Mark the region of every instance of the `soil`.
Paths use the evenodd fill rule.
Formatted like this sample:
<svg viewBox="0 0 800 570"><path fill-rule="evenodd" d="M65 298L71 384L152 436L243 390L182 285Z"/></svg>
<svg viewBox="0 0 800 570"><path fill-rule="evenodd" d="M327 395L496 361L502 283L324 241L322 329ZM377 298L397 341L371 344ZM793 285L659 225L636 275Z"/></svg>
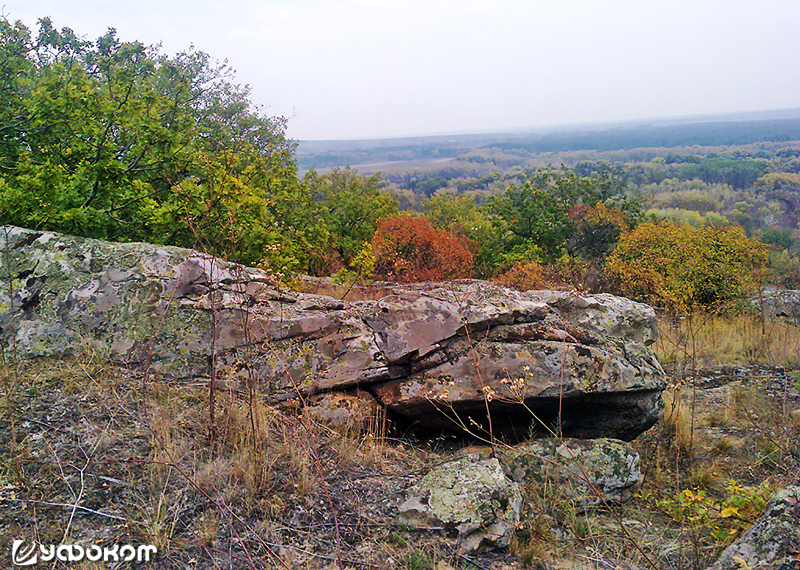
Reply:
<svg viewBox="0 0 800 570"><path fill-rule="evenodd" d="M128 562L55 563L54 568L406 568L410 569L613 568L704 569L758 514L750 511L740 522L716 519L735 528L723 542L712 537L702 523L677 519L663 503L686 489L701 490L713 501L724 501L729 484L763 489L763 493L797 481L800 462L800 398L793 372L784 368L736 367L710 369L671 388L674 402L664 420L633 442L641 454L644 479L639 492L630 502L579 512L565 498L528 488L524 518L510 548L462 554L453 539L435 531L411 530L398 522L397 509L406 487L467 443L452 437L420 442L404 434L362 426L343 434L305 420L296 410L260 407L243 394L215 393L212 423L208 383L174 384L117 367L92 356L69 360L28 362L6 366L0 398L0 529L5 554L14 538L42 544L157 545L155 560L138 566Z"/></svg>

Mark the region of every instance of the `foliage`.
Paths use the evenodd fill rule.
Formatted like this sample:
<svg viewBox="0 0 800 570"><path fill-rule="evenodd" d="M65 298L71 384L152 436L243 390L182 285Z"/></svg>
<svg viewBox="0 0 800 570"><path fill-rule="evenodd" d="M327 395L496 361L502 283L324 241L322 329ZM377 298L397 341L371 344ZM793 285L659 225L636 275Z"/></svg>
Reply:
<svg viewBox="0 0 800 570"><path fill-rule="evenodd" d="M772 245L781 250L789 249L794 243L790 230L786 229L773 228L769 228L761 232L760 241L766 244Z"/></svg>
<svg viewBox="0 0 800 570"><path fill-rule="evenodd" d="M783 204L786 210L785 215L793 227L796 227L800 219L800 173L792 172L772 172L763 176L756 181L756 187L767 194L769 197L779 201Z"/></svg>
<svg viewBox="0 0 800 570"><path fill-rule="evenodd" d="M464 195L444 194L438 194L422 204L425 215L433 227L439 230L445 230L468 240L475 256L475 273L478 278L485 278L492 277L495 273L499 264L503 244L499 229L487 212L479 207L473 197Z"/></svg>
<svg viewBox="0 0 800 570"><path fill-rule="evenodd" d="M474 264L474 258L467 241L445 230L435 230L425 218L406 215L388 217L380 223L372 240L372 246L375 259L375 278L403 282L414 282L430 280L445 280L470 277Z"/></svg>
<svg viewBox="0 0 800 570"><path fill-rule="evenodd" d="M140 43L119 41L113 28L93 43L79 38L68 27L58 31L47 18L40 20L36 38L22 24L0 19L0 56L3 85L0 112L0 223L116 240L137 240L188 246L200 246L220 254L238 251L238 261L255 262L261 259L264 246L275 241L280 221L273 218L280 210L277 193L298 189L293 155L294 145L284 136L285 120L266 116L249 102L249 88L231 83L232 72L203 53L191 50L169 58Z"/></svg>
<svg viewBox="0 0 800 570"><path fill-rule="evenodd" d="M261 263L281 277L293 273L365 275L365 258L355 262L383 218L396 215L399 208L423 209L433 228L469 244L476 277L493 278L535 261L549 264L544 279L559 282L577 281L593 289L605 283L601 265L621 236L642 220L635 201L640 200L653 215L696 226L740 224L749 235L786 250L773 252L770 277L783 284L792 283L796 258L792 237L800 215L800 148L790 135L797 120L752 122L734 129L769 141L778 128L785 143L761 142L740 147L699 147L696 142L731 139L732 131L719 125L692 125L661 129L683 147L632 148L620 140L650 141L654 132L614 131L502 140L492 137L457 137L446 142L406 141L402 147L386 145L327 156L333 163L436 159L436 165L365 177L346 167L321 176L312 170L298 181L294 143L285 137L286 119L270 116L251 102L249 86L234 83L232 69L194 48L168 58L156 47L120 40L113 29L91 42L67 28L57 30L48 18L41 19L36 32L0 16L0 223L115 240L137 240L199 248L247 264ZM544 147L559 154L540 155ZM545 164L562 162L560 170Z"/></svg>
<svg viewBox="0 0 800 570"><path fill-rule="evenodd" d="M374 274L375 258L373 254L371 242L366 242L363 246L361 251L354 258L347 268L343 268L334 275L334 282L341 283L355 283L353 282L367 283L372 280Z"/></svg>
<svg viewBox="0 0 800 570"><path fill-rule="evenodd" d="M695 309L721 310L740 300L763 280L767 254L765 245L747 237L741 228L734 226L694 228L690 226L661 222L643 224L623 236L604 267L616 290L624 295L644 299L654 304L678 311L689 312Z"/></svg>
<svg viewBox="0 0 800 570"><path fill-rule="evenodd" d="M510 185L501 196L493 198L488 205L489 212L496 218L506 237L506 251L532 250L532 246L539 249L546 260L554 260L559 256L574 227L569 212L577 206L592 207L616 194L620 193L624 188L620 173L609 167L597 169L589 175L579 175L572 169L563 167L559 170L541 169L531 174L521 186Z"/></svg>
<svg viewBox="0 0 800 570"><path fill-rule="evenodd" d="M539 261L531 261L526 263L518 262L509 270L495 278L495 281L504 286L522 291L538 289L544 288L546 284L544 272L544 268Z"/></svg>
<svg viewBox="0 0 800 570"><path fill-rule="evenodd" d="M767 485L760 487L744 487L731 480L725 488L727 496L723 501L710 496L703 490L684 489L673 496L660 497L646 492L640 494L645 501L649 502L673 518L675 522L688 524L697 529L703 529L717 542L724 545L730 542L753 523L758 515L762 512L773 489Z"/></svg>
<svg viewBox="0 0 800 570"><path fill-rule="evenodd" d="M308 268L312 274L329 274L337 267L349 267L371 239L380 219L397 214L398 208L395 198L379 188L380 175L362 176L348 167L344 169L335 168L328 174L320 176L313 170L306 174L303 183L314 198L318 209L317 218L326 228L329 238L324 251L319 251L322 255Z"/></svg>
<svg viewBox="0 0 800 570"><path fill-rule="evenodd" d="M797 289L800 285L800 259L795 255L790 254L788 251L784 250L769 253L768 278L769 282L779 286L791 289Z"/></svg>
<svg viewBox="0 0 800 570"><path fill-rule="evenodd" d="M545 276L548 282L555 286L560 286L586 292L599 292L607 290L605 273L599 261L593 260L586 260L578 256L571 256L566 253L552 263L547 265L545 269Z"/></svg>
<svg viewBox="0 0 800 570"><path fill-rule="evenodd" d="M608 206L602 202L593 207L575 206L569 213L573 229L568 241L567 246L570 254L589 260L603 259L613 250L622 234L630 230L632 224L630 215L613 206Z"/></svg>

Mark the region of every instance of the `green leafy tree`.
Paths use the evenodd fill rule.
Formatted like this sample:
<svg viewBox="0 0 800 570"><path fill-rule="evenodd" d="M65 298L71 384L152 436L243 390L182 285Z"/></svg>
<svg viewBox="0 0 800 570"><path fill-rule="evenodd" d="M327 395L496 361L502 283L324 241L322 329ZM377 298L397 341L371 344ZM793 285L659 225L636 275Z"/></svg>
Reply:
<svg viewBox="0 0 800 570"><path fill-rule="evenodd" d="M323 221L329 234L329 239L326 245L328 252L320 250L314 266L309 269L316 274L329 274L342 266L349 267L373 236L380 220L397 214L398 206L394 196L380 189L381 178L379 174L369 176L359 175L356 170L334 168L329 174L319 175L313 170L306 174L303 183L314 196L317 203L319 219Z"/></svg>
<svg viewBox="0 0 800 570"><path fill-rule="evenodd" d="M560 170L550 169L540 169L531 174L521 186L509 186L502 195L491 200L488 205L489 212L496 217L505 235L505 248L511 262L517 262L521 256L539 253L548 261L553 261L560 256L573 229L569 213L576 206L581 205L591 207L620 193L625 187L620 173L616 169L606 166L595 169L590 175L579 175L573 170L563 166Z"/></svg>
<svg viewBox="0 0 800 570"><path fill-rule="evenodd" d="M695 162L683 163L679 169L679 176L684 179L697 178L707 183L722 183L727 184L736 189L741 189L752 187L758 178L765 174L769 167L769 163L765 160L746 157L738 157L725 154L720 155L711 154Z"/></svg>
<svg viewBox="0 0 800 570"><path fill-rule="evenodd" d="M287 203L303 199L294 164L294 144L284 136L285 120L269 117L249 102L249 88L231 83L232 71L194 49L169 58L137 42L121 42L112 28L93 43L80 39L69 29L56 30L48 19L41 19L35 39L26 27L1 19L0 28L0 71L4 80L0 95L6 104L0 112L0 223L10 224L115 240L137 240L197 247L250 263L259 262L267 245L279 245L287 240L280 228L294 215ZM296 267L303 263L293 254L286 254Z"/></svg>
<svg viewBox="0 0 800 570"><path fill-rule="evenodd" d="M7 189L0 204L2 218L7 222L83 235L116 239L147 237L141 209L149 201L168 191L171 179L185 167L189 137L179 115L157 91L158 69L152 56L142 44L118 42L112 29L94 45L77 40L70 30L59 32L44 18L36 42L28 38L27 68L11 88L21 102L20 119L14 128L3 132L4 142L13 139L16 143L13 149L4 143L3 171Z"/></svg>

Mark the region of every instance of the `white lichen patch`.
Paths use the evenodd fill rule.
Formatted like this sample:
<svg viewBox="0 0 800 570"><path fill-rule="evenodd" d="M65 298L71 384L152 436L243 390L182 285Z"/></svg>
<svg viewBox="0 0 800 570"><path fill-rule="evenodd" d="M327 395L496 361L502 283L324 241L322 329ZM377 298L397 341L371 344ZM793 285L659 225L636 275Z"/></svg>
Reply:
<svg viewBox="0 0 800 570"><path fill-rule="evenodd" d="M484 541L500 546L508 545L519 519L522 499L518 485L506 477L497 458L481 459L477 456L468 456L457 460L440 465L430 472L416 485L412 488L405 503L400 508L401 517L406 523L419 528L439 528L456 533L462 550L469 551L478 548Z"/></svg>

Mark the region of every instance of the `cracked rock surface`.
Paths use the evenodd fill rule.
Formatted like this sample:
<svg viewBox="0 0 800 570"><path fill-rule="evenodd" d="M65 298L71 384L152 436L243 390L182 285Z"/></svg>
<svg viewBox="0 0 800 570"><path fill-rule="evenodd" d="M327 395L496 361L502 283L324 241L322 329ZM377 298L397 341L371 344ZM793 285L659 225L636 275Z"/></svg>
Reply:
<svg viewBox="0 0 800 570"><path fill-rule="evenodd" d="M521 441L534 432L560 431L566 437L632 439L655 423L663 410L664 371L648 346L656 339L655 315L651 307L607 294L581 295L558 291L514 291L486 282L472 280L391 286L379 300L345 302L326 296L291 292L276 285L268 273L187 249L138 243L114 243L10 227L0 230L3 274L8 282L0 293L0 320L7 346L23 358L62 356L91 345L115 361L167 377L190 380L213 375L234 389L256 379L270 400L282 401L313 393L356 393L374 398L398 423L421 432L461 431L461 426L483 433L491 424L494 434Z"/></svg>

